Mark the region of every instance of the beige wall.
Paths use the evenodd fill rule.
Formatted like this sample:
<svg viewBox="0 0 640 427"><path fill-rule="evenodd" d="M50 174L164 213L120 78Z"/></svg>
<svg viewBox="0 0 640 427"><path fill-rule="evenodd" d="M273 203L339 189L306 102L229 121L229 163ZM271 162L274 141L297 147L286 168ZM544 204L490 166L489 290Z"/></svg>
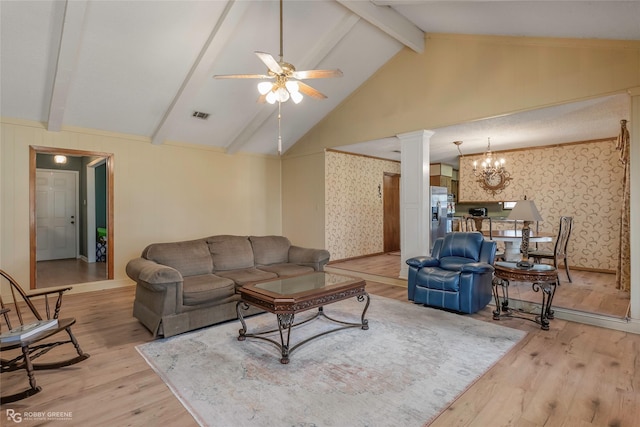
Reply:
<svg viewBox="0 0 640 427"><path fill-rule="evenodd" d="M332 260L337 260L384 252L383 211L383 196L377 186L383 187L383 177L385 172L400 174L400 163L330 151L325 154L325 177L326 187L325 191L326 209L325 217L326 239L326 249L330 251Z"/></svg>
<svg viewBox="0 0 640 427"><path fill-rule="evenodd" d="M496 157L505 159L507 170L512 178L509 185L500 193L492 195L481 188L475 180L472 169L474 160L482 162L482 155L464 156L460 162L459 201L489 201L520 200L526 195L528 199L533 200L544 219L539 225L542 232L557 233L560 216L573 216L574 224L569 247L569 260L571 266L593 269L615 271L617 266L622 190L623 169L618 161L619 155L614 140L606 141L561 145L543 148L502 152L496 152ZM552 250L552 246L546 245L545 249Z"/></svg>
<svg viewBox="0 0 640 427"><path fill-rule="evenodd" d="M293 156L347 144L394 136L401 133L440 127L503 114L534 109L623 91L640 85L640 41L585 40L434 34L427 37L424 54L418 54L406 48L393 58L286 153Z"/></svg>
<svg viewBox="0 0 640 427"><path fill-rule="evenodd" d="M114 275L115 280L126 280L125 265L130 259L139 255L148 243L196 238L217 234L282 234L281 218L280 159L272 157L245 155L227 155L217 149L176 144L152 145L148 139L84 130L67 130L60 132L47 132L41 124L3 119L0 131L0 187L2 192L0 214L0 266L24 284L29 283L29 248L28 151L30 145L44 146L114 153Z"/></svg>
<svg viewBox="0 0 640 427"><path fill-rule="evenodd" d="M325 205L324 194L325 190L324 173L324 152L290 159L282 159L282 175L289 178L282 181L283 201L283 235L287 236L291 241L306 247L319 248L324 248L325 225L324 220Z"/></svg>

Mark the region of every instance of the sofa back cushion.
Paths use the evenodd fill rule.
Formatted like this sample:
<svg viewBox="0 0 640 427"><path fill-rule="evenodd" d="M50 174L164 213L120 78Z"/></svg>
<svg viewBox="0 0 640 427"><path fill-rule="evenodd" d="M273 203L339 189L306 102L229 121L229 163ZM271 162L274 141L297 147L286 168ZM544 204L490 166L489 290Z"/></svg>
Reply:
<svg viewBox="0 0 640 427"><path fill-rule="evenodd" d="M254 267L254 257L251 244L247 236L218 235L206 238L206 240L213 264L213 271L222 271L249 268Z"/></svg>
<svg viewBox="0 0 640 427"><path fill-rule="evenodd" d="M439 256L441 260L445 257L455 257L471 259L476 262L480 259L480 252L484 238L482 234L478 232L455 232L445 235L440 249Z"/></svg>
<svg viewBox="0 0 640 427"><path fill-rule="evenodd" d="M142 257L160 264L171 267L179 271L183 277L212 273L213 266L211 256L205 240L204 239L189 241L151 244L142 252Z"/></svg>
<svg viewBox="0 0 640 427"><path fill-rule="evenodd" d="M289 260L289 249L291 245L290 241L286 237L280 236L251 236L250 239L256 264L257 265L267 265L283 263L287 263Z"/></svg>

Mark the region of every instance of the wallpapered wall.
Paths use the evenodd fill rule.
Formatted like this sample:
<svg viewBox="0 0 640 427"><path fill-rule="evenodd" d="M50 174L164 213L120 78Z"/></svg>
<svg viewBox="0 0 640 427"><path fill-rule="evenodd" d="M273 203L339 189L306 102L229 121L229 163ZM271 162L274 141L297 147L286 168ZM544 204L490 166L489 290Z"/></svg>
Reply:
<svg viewBox="0 0 640 427"><path fill-rule="evenodd" d="M397 162L371 158L330 151L325 153L325 222L326 226L325 247L331 254L332 261L383 252L383 199L384 195L380 196L378 186L383 186L383 173L400 173L401 165Z"/></svg>
<svg viewBox="0 0 640 427"><path fill-rule="evenodd" d="M560 216L573 216L574 225L569 244L569 265L591 269L615 271L617 265L618 241L623 172L618 160L619 153L615 148L615 140L600 142L589 142L499 153L497 157L503 157L512 179L509 186L500 193L494 196L482 189L475 180L472 171L473 160L480 160L480 156L464 156L460 161L459 201L483 201L520 200L525 196L534 201L544 220L540 224L540 231L557 233ZM553 250L548 243L546 249Z"/></svg>

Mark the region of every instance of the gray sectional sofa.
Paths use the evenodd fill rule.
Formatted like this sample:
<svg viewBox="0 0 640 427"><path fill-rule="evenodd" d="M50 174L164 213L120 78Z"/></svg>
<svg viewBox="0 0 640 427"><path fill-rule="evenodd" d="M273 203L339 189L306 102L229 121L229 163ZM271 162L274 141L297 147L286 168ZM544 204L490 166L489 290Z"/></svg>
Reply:
<svg viewBox="0 0 640 427"><path fill-rule="evenodd" d="M238 288L246 284L282 277L289 277L322 270L329 260L329 252L323 249L310 249L292 245L285 236L244 236L218 235L190 241L152 244L145 248L141 257L131 260L126 267L126 274L136 282L136 292L133 310L133 315L157 337L162 336L167 337L202 327L237 318L236 304L239 299ZM258 309L252 307L247 314L258 313Z"/></svg>

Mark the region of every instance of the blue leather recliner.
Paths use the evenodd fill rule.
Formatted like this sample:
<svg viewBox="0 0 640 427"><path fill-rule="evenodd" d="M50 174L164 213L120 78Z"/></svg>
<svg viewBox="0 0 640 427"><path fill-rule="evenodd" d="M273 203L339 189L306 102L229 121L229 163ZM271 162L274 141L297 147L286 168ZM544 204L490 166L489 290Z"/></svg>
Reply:
<svg viewBox="0 0 640 427"><path fill-rule="evenodd" d="M474 313L484 308L490 301L492 297L492 278L494 269L493 265L496 252L496 241L485 241L482 234L478 232L454 232L436 240L432 250L431 256L426 256L410 258L405 262L409 265L408 282L408 299L413 302L465 313Z"/></svg>

